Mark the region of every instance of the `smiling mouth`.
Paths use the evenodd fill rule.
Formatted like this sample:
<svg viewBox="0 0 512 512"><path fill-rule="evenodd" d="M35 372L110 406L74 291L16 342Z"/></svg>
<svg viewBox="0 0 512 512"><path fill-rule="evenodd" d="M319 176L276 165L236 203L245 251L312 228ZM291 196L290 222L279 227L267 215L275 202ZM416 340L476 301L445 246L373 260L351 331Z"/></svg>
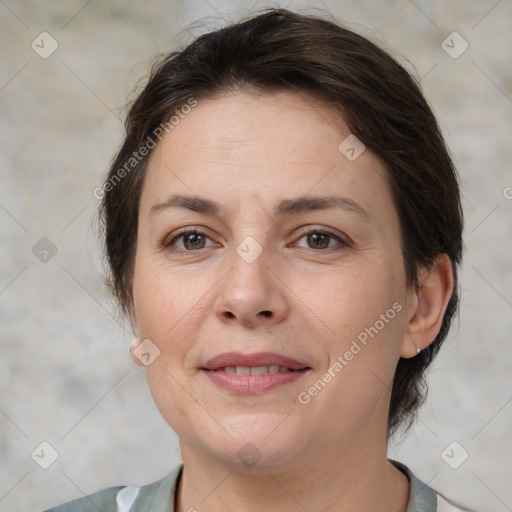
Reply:
<svg viewBox="0 0 512 512"><path fill-rule="evenodd" d="M206 362L204 366L199 368L200 372L207 376L210 382L225 390L237 395L248 395L261 394L292 383L303 377L312 368L294 359L279 354L271 353L244 354L231 352L218 355Z"/></svg>
<svg viewBox="0 0 512 512"><path fill-rule="evenodd" d="M214 370L208 370L202 369L201 371L210 381L220 388L233 394L246 396L249 395L259 395L288 385L300 379L312 369L310 367L295 370L285 367L273 366L267 366L249 367L245 366L229 367L225 367Z"/></svg>
<svg viewBox="0 0 512 512"><path fill-rule="evenodd" d="M220 372L224 372L229 374L244 375L255 375L274 374L280 372L293 372L306 370L307 368L296 370L284 366L274 365L267 366L256 366L252 367L246 366L231 366L219 368L215 370L209 370L211 371Z"/></svg>

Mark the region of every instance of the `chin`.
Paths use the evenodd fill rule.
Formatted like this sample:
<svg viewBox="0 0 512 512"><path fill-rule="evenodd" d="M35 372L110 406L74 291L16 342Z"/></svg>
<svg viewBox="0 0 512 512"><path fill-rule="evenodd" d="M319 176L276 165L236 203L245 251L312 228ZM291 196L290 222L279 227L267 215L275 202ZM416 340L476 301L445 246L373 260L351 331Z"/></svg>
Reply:
<svg viewBox="0 0 512 512"><path fill-rule="evenodd" d="M205 451L209 452L211 456L238 470L258 471L258 469L267 469L278 466L284 466L292 462L306 443L306 429L287 417L283 422L285 415L269 414L244 414L226 418L222 422L227 431L217 429L217 436L210 436L199 441Z"/></svg>

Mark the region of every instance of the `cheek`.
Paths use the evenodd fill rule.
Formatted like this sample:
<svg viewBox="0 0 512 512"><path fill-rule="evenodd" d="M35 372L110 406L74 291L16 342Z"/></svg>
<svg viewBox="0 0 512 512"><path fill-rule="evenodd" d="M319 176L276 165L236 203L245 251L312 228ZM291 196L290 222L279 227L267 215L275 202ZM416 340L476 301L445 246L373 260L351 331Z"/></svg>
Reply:
<svg viewBox="0 0 512 512"><path fill-rule="evenodd" d="M137 324L141 335L148 337L159 335L164 331L171 329L175 319L180 315L182 304L179 292L181 290L180 283L170 279L168 274L163 269L161 264L156 259L142 253L137 255L133 284L134 307Z"/></svg>
<svg viewBox="0 0 512 512"><path fill-rule="evenodd" d="M175 270L155 258L141 256L136 263L133 284L133 290L135 321L138 336L142 338L149 338L158 346L164 359L182 359L189 346L193 342L194 332L190 327L197 325L207 309L208 291L213 287L201 272L191 270L186 272Z"/></svg>
<svg viewBox="0 0 512 512"><path fill-rule="evenodd" d="M388 262L374 259L367 264L356 267L340 267L323 274L319 273L315 275L296 275L296 293L298 297L317 318L317 323L324 325L326 331L338 338L346 339L354 337L365 328L371 326L397 302L401 303L403 295L403 286L400 278L394 277L393 271ZM395 317L395 311L391 311L390 316Z"/></svg>
<svg viewBox="0 0 512 512"><path fill-rule="evenodd" d="M339 435L337 430L341 421L347 429L356 429L367 421L384 404L383 400L390 391L406 323L404 296L404 285L400 276L393 273L389 262L374 260L373 265L366 265L355 273L354 268L341 270L329 279L325 278L316 281L326 292L322 295L310 287L309 304L319 327L328 326L319 340L329 357L322 368L304 385L302 400L310 400L311 411L325 420L326 427L333 436ZM304 278L304 284L311 283L311 279ZM304 294L308 288L303 288Z"/></svg>
<svg viewBox="0 0 512 512"><path fill-rule="evenodd" d="M319 279L303 278L303 302L307 303L314 315L308 315L314 319L319 330L319 340L328 356L321 371L331 373L325 376L329 389L318 402L327 404L335 401L346 412L368 403L370 410L387 391L387 384L391 384L406 326L406 310L404 300L405 284L398 267L394 273L390 260L374 258L369 264L363 265L356 271L354 267L340 269L329 277L324 275ZM312 288L311 282L315 282L319 286Z"/></svg>
<svg viewBox="0 0 512 512"><path fill-rule="evenodd" d="M187 353L194 342L194 332L190 326L195 324L192 318L201 312L202 307L201 296L205 296L190 280L185 278L179 273L173 271L154 258L140 256L136 263L133 284L133 294L137 333L141 339L149 339L161 350L154 362L144 368L148 385L156 405L163 417L176 429L186 431L187 419L190 415L198 414L193 400L189 401L190 395L183 392L187 385L187 378L183 371Z"/></svg>

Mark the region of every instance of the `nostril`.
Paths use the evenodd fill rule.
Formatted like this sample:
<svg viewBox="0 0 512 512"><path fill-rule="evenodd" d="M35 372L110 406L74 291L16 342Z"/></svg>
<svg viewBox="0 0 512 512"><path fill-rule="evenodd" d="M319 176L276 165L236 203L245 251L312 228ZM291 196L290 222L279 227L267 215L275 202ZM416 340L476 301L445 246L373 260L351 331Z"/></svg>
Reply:
<svg viewBox="0 0 512 512"><path fill-rule="evenodd" d="M269 311L263 311L260 313L267 317L269 317L273 314Z"/></svg>

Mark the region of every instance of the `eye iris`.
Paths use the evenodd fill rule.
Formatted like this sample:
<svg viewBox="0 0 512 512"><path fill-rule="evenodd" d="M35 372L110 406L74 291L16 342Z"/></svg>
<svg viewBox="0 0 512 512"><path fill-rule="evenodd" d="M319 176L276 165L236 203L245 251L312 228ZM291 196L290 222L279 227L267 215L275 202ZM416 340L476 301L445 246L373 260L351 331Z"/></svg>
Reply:
<svg viewBox="0 0 512 512"><path fill-rule="evenodd" d="M308 243L310 243L314 245L317 243L317 248L327 248L329 244L329 240L330 236L325 234L317 233L313 233L308 235ZM321 246L319 247L318 246L319 244Z"/></svg>
<svg viewBox="0 0 512 512"><path fill-rule="evenodd" d="M195 233L191 233L184 236L184 243L186 248L188 249L192 248L193 249L202 248L201 241L204 245L204 238L202 235ZM188 246L188 242L192 242L192 246Z"/></svg>
<svg viewBox="0 0 512 512"><path fill-rule="evenodd" d="M316 248L324 249L329 247L330 235L324 233L314 232L307 235L308 244L312 245ZM197 233L191 233L183 235L184 244L187 249L194 249L203 248L204 244L204 238L201 234Z"/></svg>

